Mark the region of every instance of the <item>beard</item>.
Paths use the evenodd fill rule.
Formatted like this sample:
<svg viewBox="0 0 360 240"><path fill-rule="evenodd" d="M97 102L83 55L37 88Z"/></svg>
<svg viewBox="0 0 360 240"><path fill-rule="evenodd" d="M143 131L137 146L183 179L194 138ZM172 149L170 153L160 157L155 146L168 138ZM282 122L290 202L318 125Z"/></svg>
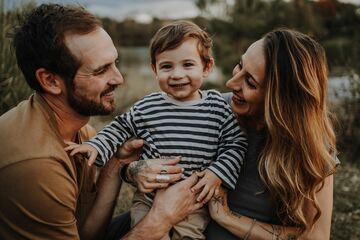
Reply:
<svg viewBox="0 0 360 240"><path fill-rule="evenodd" d="M69 87L67 91L68 91L69 95L68 93L67 99L71 107L78 113L84 116L106 115L107 115L113 112L115 108L115 102L113 101L109 102L110 106L106 106L100 102L100 103L96 102L93 100L89 99L84 95L80 94L77 92L71 87ZM111 91L115 90L115 86L111 86L106 90L101 93L100 97Z"/></svg>

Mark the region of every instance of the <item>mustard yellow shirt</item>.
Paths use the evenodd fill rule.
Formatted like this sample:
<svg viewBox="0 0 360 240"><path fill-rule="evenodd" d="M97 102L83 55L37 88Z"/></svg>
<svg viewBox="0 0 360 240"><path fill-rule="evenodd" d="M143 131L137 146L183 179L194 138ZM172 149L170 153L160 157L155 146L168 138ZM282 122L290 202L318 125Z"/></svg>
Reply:
<svg viewBox="0 0 360 240"><path fill-rule="evenodd" d="M0 117L0 239L79 239L78 229L83 223L92 205L96 195L95 176L95 167L88 167L86 160L79 156L71 159L64 150L65 145L58 129L54 114L44 99L36 93L27 100L22 102L17 106ZM78 134L78 142L88 139L96 133L89 125L82 127Z"/></svg>

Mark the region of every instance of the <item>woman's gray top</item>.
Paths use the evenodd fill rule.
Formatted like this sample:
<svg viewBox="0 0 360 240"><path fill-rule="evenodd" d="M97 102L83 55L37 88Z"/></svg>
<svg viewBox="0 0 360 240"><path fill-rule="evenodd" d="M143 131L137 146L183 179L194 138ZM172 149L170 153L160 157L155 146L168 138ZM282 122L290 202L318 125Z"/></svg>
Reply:
<svg viewBox="0 0 360 240"><path fill-rule="evenodd" d="M241 170L235 190L228 192L228 201L229 207L232 211L245 216L256 219L263 222L274 224L282 224L276 213L277 208L276 204L272 200L269 192L265 190L265 186L260 177L258 170L258 162L259 156L265 145L266 141L266 130L257 131L254 129L247 129L248 146L248 150L245 156L244 165ZM211 240L223 239L230 240L239 238L234 235L211 219L205 233L206 239ZM232 93L226 93L222 95L230 105ZM334 158L337 165L341 163L335 155Z"/></svg>

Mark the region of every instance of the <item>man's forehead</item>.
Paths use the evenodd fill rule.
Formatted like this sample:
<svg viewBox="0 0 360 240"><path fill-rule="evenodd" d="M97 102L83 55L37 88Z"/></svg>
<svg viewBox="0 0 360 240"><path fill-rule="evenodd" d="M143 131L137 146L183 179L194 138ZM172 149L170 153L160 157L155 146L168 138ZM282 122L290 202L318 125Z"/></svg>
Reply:
<svg viewBox="0 0 360 240"><path fill-rule="evenodd" d="M69 33L65 34L65 43L67 47L74 56L83 63L86 62L89 64L96 65L92 67L97 67L98 64L105 61L113 61L114 55L118 55L116 49L109 35L102 28L98 28L93 31L89 33L85 34L77 34Z"/></svg>

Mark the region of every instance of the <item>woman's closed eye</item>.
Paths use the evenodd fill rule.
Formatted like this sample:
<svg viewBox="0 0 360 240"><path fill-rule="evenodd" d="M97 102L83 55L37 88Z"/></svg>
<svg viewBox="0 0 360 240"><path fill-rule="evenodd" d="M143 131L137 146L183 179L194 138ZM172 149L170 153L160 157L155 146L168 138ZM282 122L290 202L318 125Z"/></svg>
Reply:
<svg viewBox="0 0 360 240"><path fill-rule="evenodd" d="M245 77L245 81L248 86L252 89L256 89L257 87L253 81L252 77L247 74Z"/></svg>
<svg viewBox="0 0 360 240"><path fill-rule="evenodd" d="M248 87L252 89L257 89L257 85L256 85L254 80L252 76L252 75L247 72L246 72L244 77L246 85L250 86ZM240 61L237 65L237 68L236 66L234 73L235 71L235 74L239 72L243 68L243 64L241 60Z"/></svg>

